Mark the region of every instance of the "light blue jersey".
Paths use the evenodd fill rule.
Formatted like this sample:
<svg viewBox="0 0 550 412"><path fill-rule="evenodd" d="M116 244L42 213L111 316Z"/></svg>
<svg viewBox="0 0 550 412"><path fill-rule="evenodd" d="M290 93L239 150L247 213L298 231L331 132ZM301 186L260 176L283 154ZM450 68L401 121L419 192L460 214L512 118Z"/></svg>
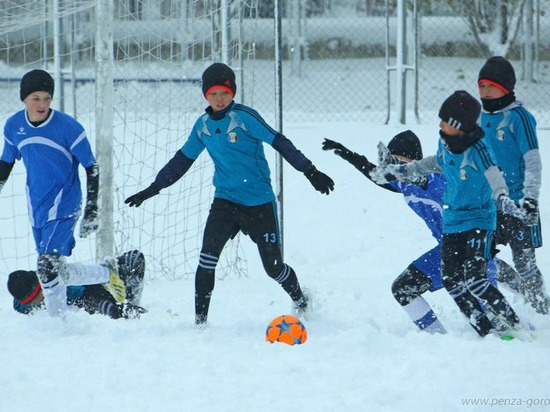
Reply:
<svg viewBox="0 0 550 412"><path fill-rule="evenodd" d="M85 168L94 165L96 162L84 129L75 119L64 113L52 110L47 120L35 128L28 120L24 109L9 118L6 122L4 129L4 148L0 160L10 163L23 159L27 173L27 193L31 223L34 228L41 228L49 221L74 217L80 214L82 194L77 165L82 164Z"/></svg>
<svg viewBox="0 0 550 412"><path fill-rule="evenodd" d="M495 164L494 155L481 139L462 153L454 154L447 150L440 138L436 158L446 178L446 187L443 200L444 204L443 211L443 233L457 233L475 229L496 230L496 206L491 185L487 173L488 169L495 170Z"/></svg>
<svg viewBox="0 0 550 412"><path fill-rule="evenodd" d="M434 173L426 176L426 181L424 185L413 184L403 180L391 182L390 185L403 194L407 204L425 223L430 230L434 239L438 242L436 246L416 259L412 264L430 279L432 283L431 292L442 289L443 287L441 275L441 256L443 197L446 184L445 176L440 173ZM497 275L496 264L493 258L488 265L487 276L490 283L496 286L497 280Z"/></svg>
<svg viewBox="0 0 550 412"><path fill-rule="evenodd" d="M181 149L183 154L194 161L205 148L214 162L215 168L213 183L216 189L214 196L247 206L256 206L273 201L275 197L271 184L270 171L264 152L263 143L272 144L277 132L269 126L255 110L241 104L233 103L231 109L220 119L216 120L207 112L197 120L187 141Z"/></svg>
<svg viewBox="0 0 550 412"><path fill-rule="evenodd" d="M539 146L536 131L536 122L532 114L519 103L515 102L503 110L493 113L483 112L481 116L481 126L485 133L485 141L491 148L495 155L496 162L502 170L509 190L509 197L517 202L524 197L538 198L538 193L540 186L540 159L538 153ZM535 151L526 159L534 164L526 172L526 162L525 154ZM532 185L531 193L524 193L524 182L528 187ZM533 176L528 176L529 172Z"/></svg>

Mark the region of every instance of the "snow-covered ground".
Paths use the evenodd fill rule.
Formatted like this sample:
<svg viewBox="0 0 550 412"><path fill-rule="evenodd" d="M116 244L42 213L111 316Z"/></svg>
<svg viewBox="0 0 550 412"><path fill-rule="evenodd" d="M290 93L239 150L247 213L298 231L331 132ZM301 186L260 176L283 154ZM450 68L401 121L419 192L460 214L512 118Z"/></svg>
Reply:
<svg viewBox="0 0 550 412"><path fill-rule="evenodd" d="M65 324L42 313L29 318L11 311L11 299L5 287L0 292L0 411L9 411L213 411L373 411L377 412L538 411L550 410L548 386L550 379L550 317L537 314L505 290L520 315L537 327L535 341L504 341L491 336L481 340L470 328L444 290L426 296L450 333L436 336L419 333L390 294L391 282L411 261L435 244L424 224L408 208L400 196L378 188L340 158L321 150L322 137L330 137L375 160L377 141L386 141L405 127L394 125L383 126L363 122L285 123L285 133L322 170L336 181L336 189L329 197L317 193L302 175L285 164L285 257L313 298L313 309L304 320L309 335L307 343L299 346L266 343L263 336L268 322L277 315L291 313L291 302L279 286L265 275L257 252L247 237L242 240L248 263L248 276L232 276L216 281L208 328L199 331L193 327L193 278L171 281L156 276L145 285L142 303L150 312L136 321L116 321L82 312L73 312ZM421 137L425 154L434 153L438 136L437 119L423 125L407 125ZM550 221L549 168L544 169L541 198L543 226ZM550 158L550 130L538 130L544 165ZM549 283L550 259L546 245L538 251L539 265ZM177 183L166 192L177 193ZM506 249L501 256L509 259Z"/></svg>

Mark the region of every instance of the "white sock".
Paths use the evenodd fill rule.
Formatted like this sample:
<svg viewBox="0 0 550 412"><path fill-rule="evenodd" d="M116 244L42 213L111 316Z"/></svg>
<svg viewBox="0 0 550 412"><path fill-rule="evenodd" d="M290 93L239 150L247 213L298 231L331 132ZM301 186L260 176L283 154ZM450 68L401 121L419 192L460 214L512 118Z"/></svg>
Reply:
<svg viewBox="0 0 550 412"><path fill-rule="evenodd" d="M108 283L110 279L110 273L108 268L99 264L87 265L80 263L71 263L65 264L60 268L60 273L64 280L66 285L87 285Z"/></svg>
<svg viewBox="0 0 550 412"><path fill-rule="evenodd" d="M446 334L446 330L433 311L428 303L423 297L419 296L408 304L402 307L403 308L415 324L421 331L425 331L432 334L437 333Z"/></svg>
<svg viewBox="0 0 550 412"><path fill-rule="evenodd" d="M50 316L64 318L67 310L67 291L66 286L61 276L58 276L48 283L43 283L42 287L45 304L48 312Z"/></svg>

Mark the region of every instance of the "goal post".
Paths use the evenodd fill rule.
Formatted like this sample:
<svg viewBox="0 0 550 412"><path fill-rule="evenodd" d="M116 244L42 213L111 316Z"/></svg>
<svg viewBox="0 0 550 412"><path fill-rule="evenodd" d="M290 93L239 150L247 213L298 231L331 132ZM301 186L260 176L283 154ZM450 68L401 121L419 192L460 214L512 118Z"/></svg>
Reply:
<svg viewBox="0 0 550 412"><path fill-rule="evenodd" d="M160 170L183 145L196 119L203 113L207 103L202 96L200 78L203 70L214 61L226 60L237 72L239 84L238 100L250 105L256 97L255 83L259 76L264 84L272 82L273 70L265 71L267 61L256 62L255 37L266 25L257 19L258 1L146 0L46 0L3 0L0 16L0 77L6 80L0 83L5 96L5 105L0 107L3 120L23 107L18 98L20 77L29 70L39 68L49 71L56 80L56 93L63 103L63 110L82 123L91 141L100 166L99 231L87 239L78 239L71 259L89 263L135 248L141 249L148 259L148 277L180 278L195 274L204 226L213 195L213 164L207 155L200 156L186 175L175 184L135 209L124 204L124 199L149 185ZM24 193L25 172L22 165L17 165L2 192L2 202L10 204L0 214L4 235L0 239L0 271L36 266L36 259ZM225 247L218 266L218 277L246 273L246 259L239 235ZM264 106L274 96L264 94L258 99ZM85 194L85 175L81 169L82 186ZM61 110L56 101L52 107Z"/></svg>
<svg viewBox="0 0 550 412"><path fill-rule="evenodd" d="M113 0L97 0L96 7L96 20L102 24L96 24L95 55L95 95L96 154L100 173L99 178L98 209L102 212L98 213L98 230L96 240L96 253L98 261L115 255L113 216L114 209L113 200L113 143L113 67L114 63L113 50Z"/></svg>

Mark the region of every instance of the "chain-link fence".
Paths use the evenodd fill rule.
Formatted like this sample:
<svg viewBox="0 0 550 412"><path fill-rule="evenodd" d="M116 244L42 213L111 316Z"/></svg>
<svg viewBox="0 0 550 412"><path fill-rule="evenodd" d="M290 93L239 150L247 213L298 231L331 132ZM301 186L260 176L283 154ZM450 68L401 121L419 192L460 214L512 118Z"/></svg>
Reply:
<svg viewBox="0 0 550 412"><path fill-rule="evenodd" d="M399 0L281 0L283 21L283 95L285 119L296 121L330 117L335 120L351 117L378 122L396 118L396 72L389 69L396 64L400 24L405 23L405 63L412 67L406 71L405 97L408 120L416 114L421 121L429 121L443 99L455 89L466 89L475 95L478 70L488 56L495 54L506 55L515 66L518 79L517 94L536 114L540 124L550 125L550 103L546 96L550 79L550 23L545 16L550 8L548 0L406 1L406 17L400 23L398 17ZM76 87L93 78L94 46L94 1L68 1L2 0L0 11L0 89L5 97L0 104L0 113L8 113L20 107L16 99L19 76L29 67L52 67L55 10L63 19L60 31L63 41L61 54L64 60L65 82L74 81ZM131 27L137 33L126 46L117 48L117 58L127 58L131 53L164 54L171 48L181 48L177 61L185 67L185 60L196 60L209 54L215 46L212 39L222 23L214 15L224 1L138 0L115 0L115 47L123 41L121 29ZM229 60L246 50L256 62L254 68L266 68L262 73L270 73L274 53L273 16L274 1L228 1L232 48ZM247 76L255 83L246 86L248 100L260 109L269 112L273 110L273 79L263 74ZM197 31L213 31L202 44L195 41ZM67 66L75 69L72 75L67 74ZM189 77L201 75L200 70ZM71 99L67 89L67 103Z"/></svg>

